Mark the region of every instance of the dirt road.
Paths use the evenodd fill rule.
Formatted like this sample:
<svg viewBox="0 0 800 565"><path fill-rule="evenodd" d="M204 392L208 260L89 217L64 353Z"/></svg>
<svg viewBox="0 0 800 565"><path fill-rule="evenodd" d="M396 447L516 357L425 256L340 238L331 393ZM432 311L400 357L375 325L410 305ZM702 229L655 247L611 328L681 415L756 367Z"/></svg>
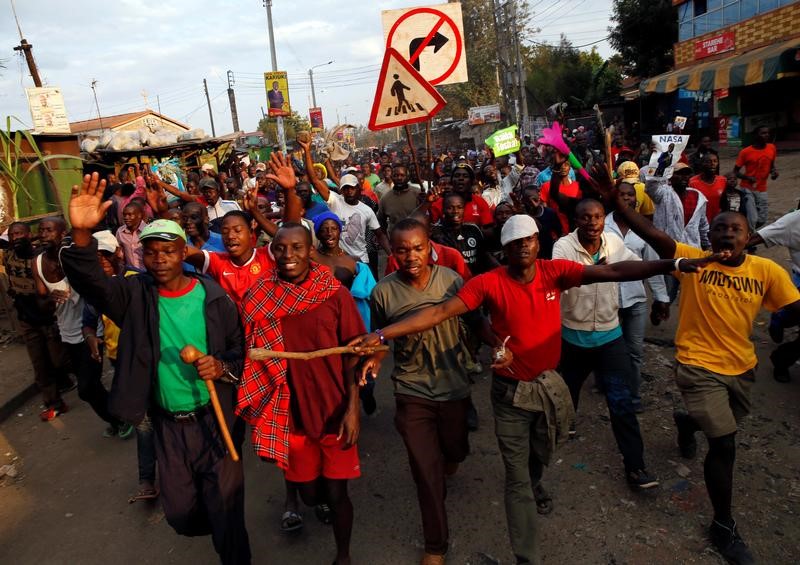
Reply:
<svg viewBox="0 0 800 565"><path fill-rule="evenodd" d="M66 397L73 410L49 424L38 422L38 401L32 401L0 426L0 465L13 462L19 476L0 479L0 563L81 564L216 563L210 538L188 539L175 535L157 507L125 502L136 485L135 441L102 439L103 425L73 391ZM602 397L585 388L577 422L579 437L565 447L545 474L545 484L554 496L555 512L539 521L545 563L716 564L722 561L708 546L704 531L712 515L702 481L703 441L695 461L680 460L670 413L680 399L671 379L672 348L648 342L645 371L652 378L642 389L648 411L640 417L649 469L661 479L661 488L645 495L630 492L624 481L621 460L615 446ZM794 383L786 385L773 381L767 355L772 348L765 331L766 314L760 315L753 337L762 362L753 396L754 412L739 432L734 505L740 528L761 564L796 563L800 552L800 370L793 368ZM419 512L404 448L393 426L394 410L389 379L381 378L378 389L379 412L364 420L360 448L363 476L350 488L356 512L353 546L354 564L368 565L417 563L422 545ZM513 563L505 526L502 490L503 469L493 434L487 375L477 381L473 395L481 417L481 429L471 436L472 454L450 482L448 504L452 541L449 563L466 564ZM334 557L332 533L306 509L304 532L295 538L282 535L278 528L283 498L282 476L273 466L257 461L245 445L247 520L255 563L327 565ZM788 209L800 192L800 154L779 157L783 177L771 186L773 217ZM12 347L0 353L3 368L24 366L24 350ZM668 326L650 329L650 339L671 340L676 312ZM787 264L785 249L763 253Z"/></svg>

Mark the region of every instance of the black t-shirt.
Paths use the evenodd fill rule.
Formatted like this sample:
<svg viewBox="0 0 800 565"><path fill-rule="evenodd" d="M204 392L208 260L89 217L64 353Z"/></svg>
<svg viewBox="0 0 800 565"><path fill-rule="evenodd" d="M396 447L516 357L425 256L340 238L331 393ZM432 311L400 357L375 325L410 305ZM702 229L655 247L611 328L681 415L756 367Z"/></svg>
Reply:
<svg viewBox="0 0 800 565"><path fill-rule="evenodd" d="M485 271L488 267L484 263L485 240L481 228L474 224L464 222L459 229L453 229L439 222L432 226L431 239L437 243L459 250L470 270L474 275Z"/></svg>

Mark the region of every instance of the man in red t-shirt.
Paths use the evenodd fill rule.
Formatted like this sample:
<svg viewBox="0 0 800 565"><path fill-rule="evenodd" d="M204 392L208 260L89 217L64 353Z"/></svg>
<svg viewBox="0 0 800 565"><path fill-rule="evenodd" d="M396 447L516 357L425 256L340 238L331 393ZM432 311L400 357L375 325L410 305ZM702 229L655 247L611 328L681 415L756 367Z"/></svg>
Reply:
<svg viewBox="0 0 800 565"><path fill-rule="evenodd" d="M555 371L561 355L561 320L560 297L563 291L572 287L600 282L637 280L674 271L675 264L673 260L619 262L606 265L584 265L566 260L541 260L537 258L539 248L537 223L529 215L514 215L506 222L501 231L501 241L509 264L472 278L455 296L440 304L427 308L349 343L361 347L375 346L387 340L427 330L452 317L486 305L490 314L491 328L482 332L482 338L494 348L492 399L496 424L495 429L506 471L505 492L506 511L512 548L519 563L538 563L540 559L535 522L536 513L548 513L552 508L552 500L539 483L546 463L557 441L567 435L568 430L559 428L564 412L570 421L574 418L569 393L563 380ZM536 432L544 417L548 425L559 427L558 438ZM692 271L709 261L681 259L680 270ZM534 399L548 397L556 406L554 413L541 405L531 405ZM534 448L541 442L550 447L542 451ZM554 389L565 391L557 396L550 393ZM531 326L531 320L536 320L535 330ZM530 403L515 404L518 400Z"/></svg>
<svg viewBox="0 0 800 565"><path fill-rule="evenodd" d="M776 146L768 142L770 138L770 129L766 126L760 126L754 131L755 139L752 145L742 149L736 159L734 173L742 180L741 187L752 191L758 214L756 229L767 223L768 217L767 178L774 180L778 178L778 172L775 167L776 153ZM746 172L740 172L743 166Z"/></svg>
<svg viewBox="0 0 800 565"><path fill-rule="evenodd" d="M485 200L478 194L473 193L472 188L475 182L475 173L467 163L459 163L453 170L451 174L451 183L452 191L461 195L464 199L465 204L463 218L463 223L471 223L483 228L493 224L494 218L491 209ZM443 199L435 193L431 193L427 202L432 222L437 222L443 217ZM423 203L423 208L427 205Z"/></svg>
<svg viewBox="0 0 800 565"><path fill-rule="evenodd" d="M707 200L706 213L709 224L720 211L721 201L722 195L725 191L727 184L726 177L716 174L719 166L719 157L714 153L708 153L700 160L700 173L690 178L688 186L697 190L703 194Z"/></svg>

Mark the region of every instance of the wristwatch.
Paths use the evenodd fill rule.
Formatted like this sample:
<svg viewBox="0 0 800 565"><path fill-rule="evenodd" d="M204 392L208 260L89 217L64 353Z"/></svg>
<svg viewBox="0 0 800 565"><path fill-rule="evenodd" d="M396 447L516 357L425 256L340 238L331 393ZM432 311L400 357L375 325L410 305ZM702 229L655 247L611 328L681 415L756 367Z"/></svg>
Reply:
<svg viewBox="0 0 800 565"><path fill-rule="evenodd" d="M222 374L220 378L223 382L226 382L232 384L239 384L240 378L235 376L230 370L226 361L221 361L222 367Z"/></svg>

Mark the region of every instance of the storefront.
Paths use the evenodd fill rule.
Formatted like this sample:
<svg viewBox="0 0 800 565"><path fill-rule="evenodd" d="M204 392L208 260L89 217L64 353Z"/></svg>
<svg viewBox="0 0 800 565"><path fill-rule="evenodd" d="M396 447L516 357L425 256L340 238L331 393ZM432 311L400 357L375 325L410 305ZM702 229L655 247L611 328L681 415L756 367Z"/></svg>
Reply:
<svg viewBox="0 0 800 565"><path fill-rule="evenodd" d="M642 80L639 86L640 93L662 113L670 118L677 113L688 117L694 128L691 133L709 134L724 144L748 144L756 127L766 125L773 129L776 140L800 138L800 99L797 95L800 84L800 1L767 2L760 0L742 1L720 0L690 0L673 2L678 6L679 33L680 41L674 45L675 69L657 76Z"/></svg>

